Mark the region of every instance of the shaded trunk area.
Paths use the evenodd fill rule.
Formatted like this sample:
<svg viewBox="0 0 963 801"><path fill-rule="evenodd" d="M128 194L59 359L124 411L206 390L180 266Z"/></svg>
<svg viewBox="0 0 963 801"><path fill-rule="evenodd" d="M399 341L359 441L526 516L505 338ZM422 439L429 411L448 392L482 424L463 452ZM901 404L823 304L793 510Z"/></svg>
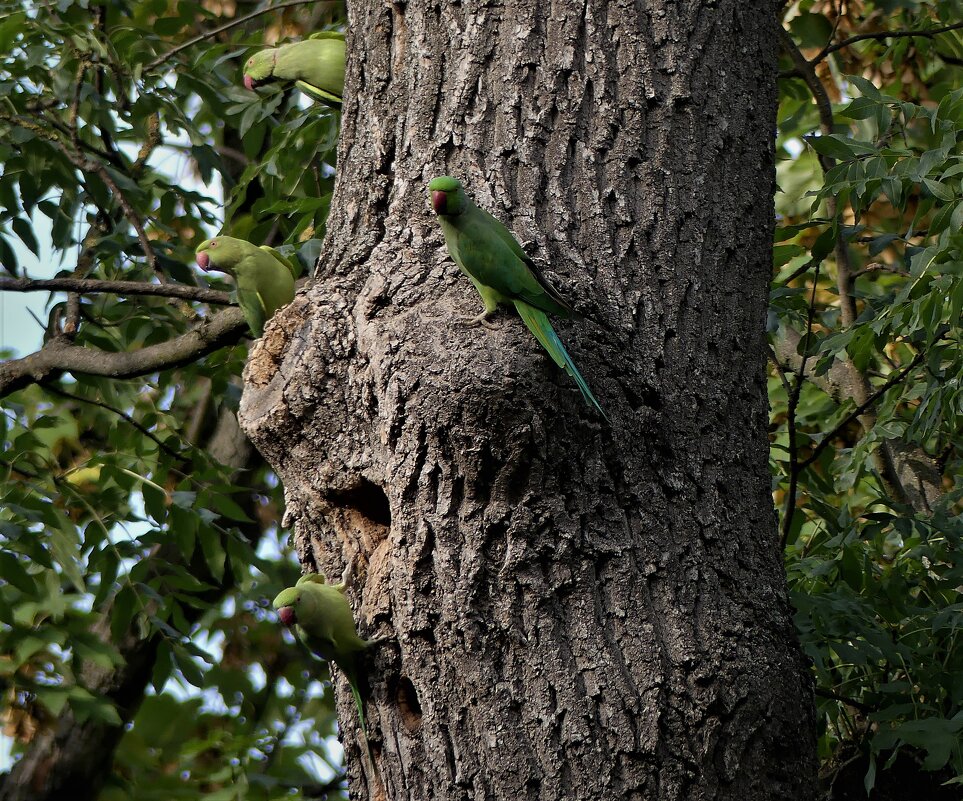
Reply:
<svg viewBox="0 0 963 801"><path fill-rule="evenodd" d="M810 687L792 630L769 487L764 327L771 258L777 20L776 5L534 2L505 5L351 3L348 70L338 180L317 280L268 326L248 365L241 423L282 477L304 567L333 576L356 564L351 598L362 634L397 636L370 659L367 723L383 781L362 770L362 747L347 684L337 681L353 797L400 799L812 799L815 793L815 726ZM557 331L613 423L586 408L573 382L552 363L512 311L500 314L494 331L457 322L482 310L477 294L448 258L426 194L427 181L440 173L459 177L474 200L508 225L569 301L600 322L555 320Z"/></svg>

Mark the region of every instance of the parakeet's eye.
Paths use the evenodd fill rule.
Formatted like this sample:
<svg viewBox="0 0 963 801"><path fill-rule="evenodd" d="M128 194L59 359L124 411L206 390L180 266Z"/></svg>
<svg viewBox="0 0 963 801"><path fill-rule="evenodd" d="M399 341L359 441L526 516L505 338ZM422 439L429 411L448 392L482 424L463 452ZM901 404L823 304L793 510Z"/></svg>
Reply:
<svg viewBox="0 0 963 801"><path fill-rule="evenodd" d="M213 240L210 244L210 248L213 248L217 246L217 240Z"/></svg>

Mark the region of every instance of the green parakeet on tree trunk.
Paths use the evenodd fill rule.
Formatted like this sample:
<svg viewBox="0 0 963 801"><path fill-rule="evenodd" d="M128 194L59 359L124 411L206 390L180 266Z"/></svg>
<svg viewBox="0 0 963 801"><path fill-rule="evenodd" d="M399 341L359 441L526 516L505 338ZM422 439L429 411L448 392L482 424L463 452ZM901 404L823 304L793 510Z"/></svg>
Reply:
<svg viewBox="0 0 963 801"><path fill-rule="evenodd" d="M476 287L484 303L485 311L474 320L483 323L496 309L499 304L512 303L528 328L557 364L574 379L586 401L608 419L552 327L545 313L568 317L575 313L571 306L551 287L508 229L486 211L475 205L467 196L458 180L448 176L434 178L429 184L432 206L440 222L450 256Z"/></svg>
<svg viewBox="0 0 963 801"><path fill-rule="evenodd" d="M274 599L273 604L283 625L293 627L299 639L314 653L327 661L333 661L348 679L357 708L369 763L377 774L377 769L370 753L360 688L363 653L384 640L363 640L357 633L352 611L344 594L346 587L344 583L328 584L322 574L308 574L301 577L295 586L285 589Z"/></svg>
<svg viewBox="0 0 963 801"><path fill-rule="evenodd" d="M278 252L266 246L258 247L247 241L228 236L218 236L201 243L196 250L197 263L204 271L213 270L225 272L233 276L236 282L238 301L253 335L258 338L262 335L264 325L279 308L291 302L294 298L296 267Z"/></svg>
<svg viewBox="0 0 963 801"><path fill-rule="evenodd" d="M263 50L250 57L244 67L244 86L250 90L271 82L284 81L294 81L299 88L315 100L335 108L341 108L345 70L345 45L343 32L325 31L315 34L306 40Z"/></svg>

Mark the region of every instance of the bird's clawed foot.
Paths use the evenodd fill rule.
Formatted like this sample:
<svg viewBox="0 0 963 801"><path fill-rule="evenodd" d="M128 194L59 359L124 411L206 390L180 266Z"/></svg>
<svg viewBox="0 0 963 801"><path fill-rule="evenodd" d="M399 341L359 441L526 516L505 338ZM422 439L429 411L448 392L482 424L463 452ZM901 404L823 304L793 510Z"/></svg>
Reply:
<svg viewBox="0 0 963 801"><path fill-rule="evenodd" d="M486 311L474 317L461 317L457 318L460 323L467 326L473 326L481 325L490 330L498 330L498 325L491 320L490 316L494 311Z"/></svg>

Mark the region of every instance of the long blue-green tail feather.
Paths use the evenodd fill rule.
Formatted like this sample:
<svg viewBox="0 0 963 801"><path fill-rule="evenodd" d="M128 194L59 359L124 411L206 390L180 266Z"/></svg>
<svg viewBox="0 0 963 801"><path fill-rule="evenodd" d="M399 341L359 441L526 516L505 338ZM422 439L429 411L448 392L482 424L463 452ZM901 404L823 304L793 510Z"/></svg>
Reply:
<svg viewBox="0 0 963 801"><path fill-rule="evenodd" d="M594 396L552 327L548 318L545 313L521 301L515 300L514 304L525 324L559 367L563 368L575 381L582 394L585 402L596 408L607 422L609 419Z"/></svg>
<svg viewBox="0 0 963 801"><path fill-rule="evenodd" d="M380 773L371 753L365 719L363 709L363 704L359 688L356 681L353 677L349 677L349 682L356 705L359 717L366 755L374 775L378 777L380 782Z"/></svg>

